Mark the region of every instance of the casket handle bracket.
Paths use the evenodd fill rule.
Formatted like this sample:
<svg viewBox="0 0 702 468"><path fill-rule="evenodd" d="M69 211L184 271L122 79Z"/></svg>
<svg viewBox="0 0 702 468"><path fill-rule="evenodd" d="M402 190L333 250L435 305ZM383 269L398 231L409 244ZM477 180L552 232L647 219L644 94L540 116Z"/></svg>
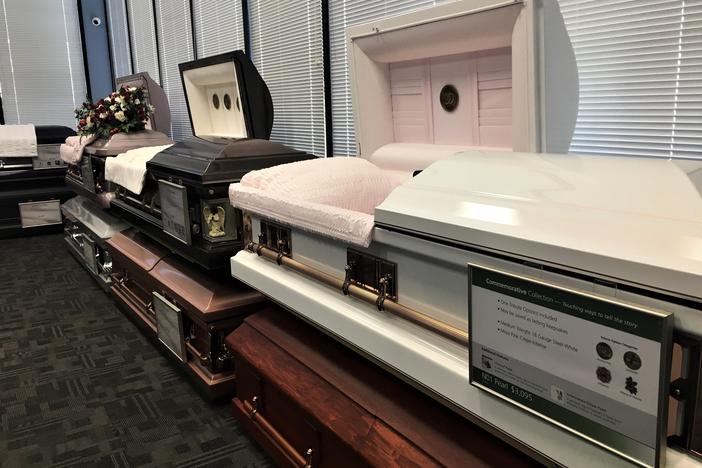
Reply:
<svg viewBox="0 0 702 468"><path fill-rule="evenodd" d="M380 307L385 311L394 314L448 338L466 347L468 341L468 334L466 330L441 321L426 314L398 303L397 286L397 264L349 249L351 255L347 256L346 278L342 279L316 269L287 256L281 258L282 265L328 285L337 290L347 291L348 295ZM270 247L260 244L252 248L262 257L272 261L277 259L278 252Z"/></svg>
<svg viewBox="0 0 702 468"><path fill-rule="evenodd" d="M379 283L379 291L378 296L376 301L376 305L379 311L384 311L384 304L387 297L389 283L392 281L392 275L386 274L380 278Z"/></svg>
<svg viewBox="0 0 702 468"><path fill-rule="evenodd" d="M355 262L351 261L345 266L345 277L344 281L342 285L342 291L344 295L349 296L349 288L352 282L352 277L355 265Z"/></svg>
<svg viewBox="0 0 702 468"><path fill-rule="evenodd" d="M308 448L304 453L304 456L298 452L292 444L259 412L260 399L256 396L252 396L250 403L248 400L243 400L243 404L246 415L276 444L282 449L294 464L303 468L312 468L312 463L314 452L312 448Z"/></svg>

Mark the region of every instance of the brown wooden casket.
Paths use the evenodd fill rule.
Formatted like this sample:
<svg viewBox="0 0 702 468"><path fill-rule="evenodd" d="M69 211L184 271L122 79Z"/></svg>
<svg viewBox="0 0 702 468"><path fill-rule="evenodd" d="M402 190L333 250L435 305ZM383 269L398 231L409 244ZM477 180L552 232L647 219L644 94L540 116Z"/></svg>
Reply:
<svg viewBox="0 0 702 468"><path fill-rule="evenodd" d="M233 401L233 412L245 428L280 466L316 466L336 467L381 466L425 467L434 466L466 467L505 466L539 466L533 459L433 400L289 313L272 306L245 319L244 323L227 337L226 343L232 351L237 372L236 395Z"/></svg>
<svg viewBox="0 0 702 468"><path fill-rule="evenodd" d="M224 344L225 337L240 324L245 316L262 308L267 303L261 294L235 282L227 274L220 278L180 259L132 229L112 237L107 243L109 252L113 259L112 285L111 290L121 307L160 348L181 365L208 398L214 399L233 396L235 376L231 356Z"/></svg>

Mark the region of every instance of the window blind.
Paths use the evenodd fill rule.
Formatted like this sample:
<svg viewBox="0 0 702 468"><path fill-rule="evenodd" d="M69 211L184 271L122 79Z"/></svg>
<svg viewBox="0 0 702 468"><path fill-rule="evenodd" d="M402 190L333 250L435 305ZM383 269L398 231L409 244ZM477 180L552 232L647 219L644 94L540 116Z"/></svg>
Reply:
<svg viewBox="0 0 702 468"><path fill-rule="evenodd" d="M331 77L333 144L335 155L356 155L357 151L349 76L346 37L346 28L352 26L376 20L443 3L447 3L452 0L340 0L329 2L330 73Z"/></svg>
<svg viewBox="0 0 702 468"><path fill-rule="evenodd" d="M18 1L0 0L0 89L6 124L58 124L75 127L73 110L83 102L86 96L86 87L80 33L79 14L75 0L28 0Z"/></svg>
<svg viewBox="0 0 702 468"><path fill-rule="evenodd" d="M157 82L161 82L158 52L155 33L156 28L154 11L152 2L145 0L127 0L128 16L130 33L131 49L133 64L133 69L134 73L148 72L151 77Z"/></svg>
<svg viewBox="0 0 702 468"><path fill-rule="evenodd" d="M112 57L113 71L116 77L126 76L132 74L129 28L127 23L126 4L126 0L107 0L106 2L108 21L109 37Z"/></svg>
<svg viewBox="0 0 702 468"><path fill-rule="evenodd" d="M571 147L571 152L597 154L616 154L640 156L702 158L702 0L621 0L604 2L589 0L560 0L561 9L574 50L579 72L580 99L578 116Z"/></svg>
<svg viewBox="0 0 702 468"><path fill-rule="evenodd" d="M302 2L291 0L249 0L249 17L252 59L268 86L272 96L275 112L272 140L321 156L326 156L322 19L321 0Z"/></svg>
<svg viewBox="0 0 702 468"><path fill-rule="evenodd" d="M192 0L193 22L195 29L195 43L198 58L206 57L235 50L245 50L242 4L240 0Z"/></svg>
<svg viewBox="0 0 702 468"><path fill-rule="evenodd" d="M168 97L171 111L171 136L176 142L192 134L182 82L178 67L179 63L190 61L194 59L194 53L189 0L156 0L156 14L158 38L158 51L161 67L161 84Z"/></svg>

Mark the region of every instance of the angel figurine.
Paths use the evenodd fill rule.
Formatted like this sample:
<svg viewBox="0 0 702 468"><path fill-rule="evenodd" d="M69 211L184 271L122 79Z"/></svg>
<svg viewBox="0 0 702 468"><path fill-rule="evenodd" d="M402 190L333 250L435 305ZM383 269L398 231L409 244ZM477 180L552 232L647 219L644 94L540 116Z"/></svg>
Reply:
<svg viewBox="0 0 702 468"><path fill-rule="evenodd" d="M211 237L221 237L225 235L224 227L225 221L225 209L221 206L217 206L217 212L213 213L208 205L205 206L203 211L205 219L207 225L209 230L208 235Z"/></svg>

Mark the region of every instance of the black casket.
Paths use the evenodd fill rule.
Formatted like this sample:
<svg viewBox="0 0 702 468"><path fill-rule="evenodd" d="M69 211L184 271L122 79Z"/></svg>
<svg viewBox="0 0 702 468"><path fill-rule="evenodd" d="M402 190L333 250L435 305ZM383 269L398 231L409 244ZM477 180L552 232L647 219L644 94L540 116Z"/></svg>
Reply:
<svg viewBox="0 0 702 468"><path fill-rule="evenodd" d="M63 126L35 126L36 144L36 155L23 156L19 154L7 155L0 149L0 238L22 235L29 235L44 232L61 231L62 222L59 204L69 198L73 194L65 185L66 166L59 157L59 146L69 136L75 135L75 131Z"/></svg>
<svg viewBox="0 0 702 468"><path fill-rule="evenodd" d="M252 63L242 51L235 51L179 65L194 136L188 138L159 153L145 165L147 170L143 187L139 195L118 185L112 207L137 229L182 256L208 269L227 267L230 256L243 246L243 226L241 212L231 206L228 199L228 186L252 170L313 158L310 154L268 141L273 126L273 105L267 86Z"/></svg>

